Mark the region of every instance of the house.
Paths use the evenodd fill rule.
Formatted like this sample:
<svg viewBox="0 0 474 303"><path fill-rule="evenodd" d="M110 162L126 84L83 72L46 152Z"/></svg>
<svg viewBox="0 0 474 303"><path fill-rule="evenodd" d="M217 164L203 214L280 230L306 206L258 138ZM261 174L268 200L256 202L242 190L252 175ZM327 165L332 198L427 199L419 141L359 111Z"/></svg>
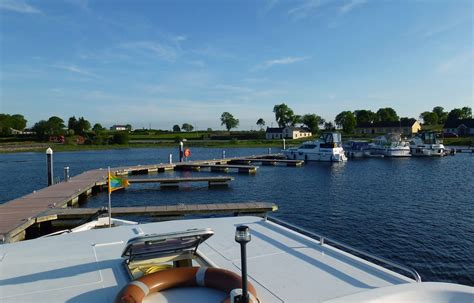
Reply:
<svg viewBox="0 0 474 303"><path fill-rule="evenodd" d="M288 127L280 128L271 128L267 127L266 134L266 139L280 139L284 138L289 139L298 139L312 136L312 134L310 130L306 128L300 127L286 126Z"/></svg>
<svg viewBox="0 0 474 303"><path fill-rule="evenodd" d="M127 126L125 125L112 125L114 126L110 127L110 130L113 131L123 131L127 130Z"/></svg>
<svg viewBox="0 0 474 303"><path fill-rule="evenodd" d="M266 134L266 138L267 140L276 139L282 139L283 137L283 129L285 128L273 128L267 127Z"/></svg>
<svg viewBox="0 0 474 303"><path fill-rule="evenodd" d="M380 122L361 124L356 126L355 133L358 134L377 134L396 133L400 133L406 135L412 135L419 132L421 129L421 124L417 120L413 119L403 119L400 121L390 121Z"/></svg>
<svg viewBox="0 0 474 303"><path fill-rule="evenodd" d="M310 130L306 128L302 127L294 127L288 126L290 127L285 127L283 130L283 134L284 138L294 139L298 139L312 136L312 134Z"/></svg>
<svg viewBox="0 0 474 303"><path fill-rule="evenodd" d="M456 134L460 136L474 136L474 119L461 119L459 120L453 120L447 121L443 127L444 134L445 133L452 133Z"/></svg>

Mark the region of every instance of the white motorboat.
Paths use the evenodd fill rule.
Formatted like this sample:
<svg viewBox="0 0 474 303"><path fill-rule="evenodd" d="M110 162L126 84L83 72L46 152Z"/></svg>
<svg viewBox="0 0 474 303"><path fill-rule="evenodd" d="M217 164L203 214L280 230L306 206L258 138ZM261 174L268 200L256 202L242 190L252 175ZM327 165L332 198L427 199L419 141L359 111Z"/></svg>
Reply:
<svg viewBox="0 0 474 303"><path fill-rule="evenodd" d="M113 228L95 229L14 243L0 245L0 299L2 303L17 302L242 302L237 300L248 289L251 302L327 302L443 302L472 303L474 299L474 288L450 283L423 282L416 271L402 265L368 254L339 242L314 234L278 220L247 216L182 220L134 225L125 225ZM373 260L378 261L380 265L373 264Z"/></svg>
<svg viewBox="0 0 474 303"><path fill-rule="evenodd" d="M287 159L311 161L321 161L338 162L347 161L342 145L341 137L340 133L333 132L331 133L323 133L320 139L313 141L309 141L305 142L300 146L296 148L290 148L283 151L283 153Z"/></svg>
<svg viewBox="0 0 474 303"><path fill-rule="evenodd" d="M377 137L374 142L369 144L368 151L370 155L382 155L386 157L407 157L411 156L410 153L410 148L409 143L401 138L400 134L388 134L388 135Z"/></svg>
<svg viewBox="0 0 474 303"><path fill-rule="evenodd" d="M423 132L412 138L410 142L410 151L412 156L423 156L425 157L438 156L438 157L446 155L446 151L444 146L442 142L436 135L436 133L432 132Z"/></svg>

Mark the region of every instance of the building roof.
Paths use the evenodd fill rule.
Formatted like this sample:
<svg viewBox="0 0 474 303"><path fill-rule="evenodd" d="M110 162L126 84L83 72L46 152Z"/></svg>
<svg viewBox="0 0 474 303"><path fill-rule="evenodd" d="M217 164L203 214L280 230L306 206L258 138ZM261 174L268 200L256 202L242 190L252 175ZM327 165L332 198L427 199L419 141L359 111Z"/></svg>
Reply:
<svg viewBox="0 0 474 303"><path fill-rule="evenodd" d="M388 121L369 123L363 123L359 125L355 126L358 128L366 128L387 127L412 127L417 120L415 119L404 119L400 121Z"/></svg>
<svg viewBox="0 0 474 303"><path fill-rule="evenodd" d="M283 132L283 128L273 128L267 127L266 132L267 133L281 133Z"/></svg>
<svg viewBox="0 0 474 303"><path fill-rule="evenodd" d="M451 120L446 122L444 126L444 128L456 128L463 124L464 125L467 127L472 128L474 128L474 119L461 119L457 120Z"/></svg>

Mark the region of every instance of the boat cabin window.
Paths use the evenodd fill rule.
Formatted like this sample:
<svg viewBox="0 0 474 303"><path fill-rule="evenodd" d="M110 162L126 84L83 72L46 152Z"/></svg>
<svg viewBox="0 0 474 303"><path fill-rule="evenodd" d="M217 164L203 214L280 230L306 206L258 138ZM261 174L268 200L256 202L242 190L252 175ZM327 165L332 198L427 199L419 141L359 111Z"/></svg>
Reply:
<svg viewBox="0 0 474 303"><path fill-rule="evenodd" d="M316 148L316 145L314 144L305 144L301 146L300 149L312 149Z"/></svg>
<svg viewBox="0 0 474 303"><path fill-rule="evenodd" d="M150 234L130 239L127 244L122 254L124 261L124 265L132 280L136 279L146 274L174 267L181 267L192 266L197 263L202 266L208 265L203 259L198 256L197 249L199 245L215 233L210 229L191 229L186 231L162 234Z"/></svg>

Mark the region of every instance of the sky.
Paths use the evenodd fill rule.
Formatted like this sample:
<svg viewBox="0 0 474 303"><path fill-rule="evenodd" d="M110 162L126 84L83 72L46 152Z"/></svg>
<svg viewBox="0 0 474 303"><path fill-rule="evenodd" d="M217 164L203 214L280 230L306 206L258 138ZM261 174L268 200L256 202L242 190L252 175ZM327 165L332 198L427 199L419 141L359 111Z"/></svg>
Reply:
<svg viewBox="0 0 474 303"><path fill-rule="evenodd" d="M214 0L210 1L180 0L127 0L0 0L0 113L23 114L28 121L28 126L54 115L65 119L83 116L93 124L100 123L104 126L129 123L135 128L171 129L174 124L190 123L199 129L222 129L220 115L228 111L240 120L239 130L257 129L256 121L262 117L268 126L276 126L273 111L274 104L286 103L298 114L314 113L331 122L340 111L392 107L401 116L418 118L419 113L442 105L446 110L466 106L474 107L473 87L474 83L473 27L474 1L468 0L265 0Z"/></svg>

